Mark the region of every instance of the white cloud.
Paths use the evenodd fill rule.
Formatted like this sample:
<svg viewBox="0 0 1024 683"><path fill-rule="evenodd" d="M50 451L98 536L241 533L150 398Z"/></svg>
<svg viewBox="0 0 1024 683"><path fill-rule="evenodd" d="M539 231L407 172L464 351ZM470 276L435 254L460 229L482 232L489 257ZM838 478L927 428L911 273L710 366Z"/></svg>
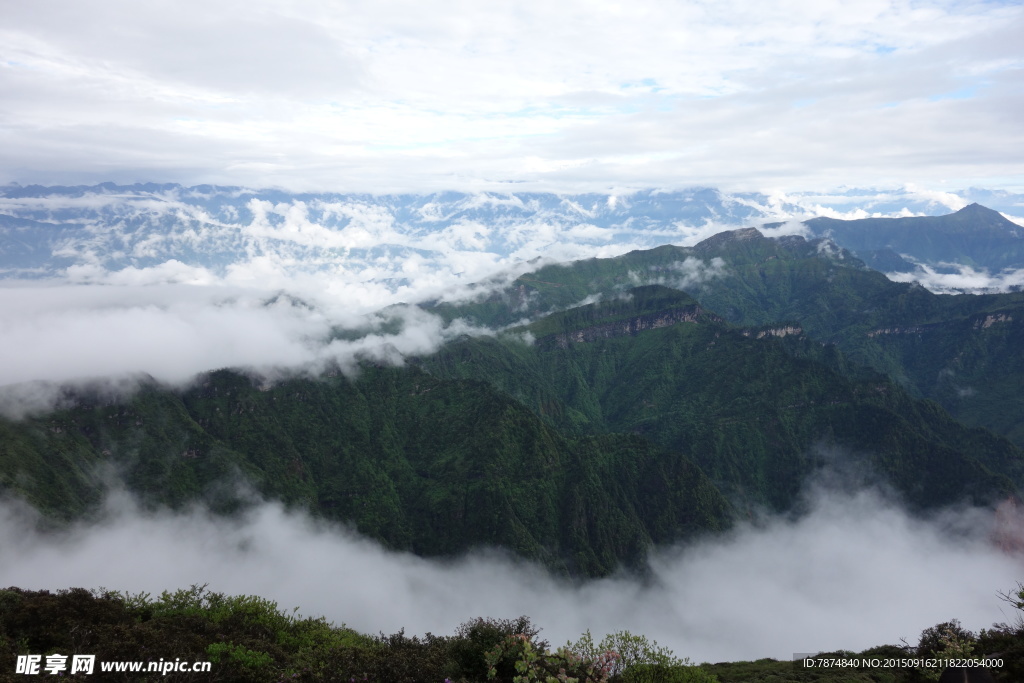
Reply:
<svg viewBox="0 0 1024 683"><path fill-rule="evenodd" d="M897 282L916 282L936 293L959 293L980 294L1012 291L1024 288L1024 269L1009 269L992 275L985 269L976 269L969 266L948 263L943 265L941 270L918 263L914 271L905 273L886 273L888 278Z"/></svg>
<svg viewBox="0 0 1024 683"><path fill-rule="evenodd" d="M1024 217L1012 215L1005 213L1001 213L1002 216L1008 220L1020 226L1024 227Z"/></svg>
<svg viewBox="0 0 1024 683"><path fill-rule="evenodd" d="M108 307L87 307L5 320L0 343L5 359L0 385L37 380L57 381L145 372L165 382L183 382L202 370L228 366L241 367L252 365L299 365L310 353L308 338L324 332L324 323L302 310L282 304L264 306L257 300L236 301L211 299L204 302L143 303ZM30 299L36 292L19 288L16 294Z"/></svg>
<svg viewBox="0 0 1024 683"><path fill-rule="evenodd" d="M654 554L647 582L623 576L573 585L552 578L536 567L485 553L441 562L388 551L339 527L312 522L305 515L284 513L278 505L262 504L241 520L214 519L202 512L145 514L123 499L114 500L102 523L82 523L62 535L32 532L23 514L7 502L0 509L0 575L5 585L53 589L78 586L152 593L209 582L211 590L261 595L310 616L320 615L366 632L452 633L459 623L478 616L511 617L526 614L545 630L542 635L558 645L590 628L596 635L624 629L645 635L696 661L791 657L794 652L858 649L915 640L924 628L956 617L974 631L1011 618L995 593L1012 588L1020 578L1021 558L999 552L991 542L992 520L977 512L950 512L931 521L915 520L875 493L844 494L820 491L812 497L809 514L798 519L767 519L758 527L743 527L725 537Z"/></svg>
<svg viewBox="0 0 1024 683"><path fill-rule="evenodd" d="M73 283L93 283L126 286L141 286L159 284L213 285L217 282L217 277L205 268L187 265L176 259L171 259L155 266L140 268L133 266L128 266L120 270L112 272L93 264L72 265L65 270L67 281Z"/></svg>
<svg viewBox="0 0 1024 683"><path fill-rule="evenodd" d="M802 221L796 220L787 220L780 225L771 228L764 226L757 228L765 237L774 238L786 236L792 236L811 237L811 231Z"/></svg>
<svg viewBox="0 0 1024 683"><path fill-rule="evenodd" d="M912 183L907 185L907 191L912 196L923 198L952 212L958 211L970 203L964 198L950 192L946 192L919 188Z"/></svg>
<svg viewBox="0 0 1024 683"><path fill-rule="evenodd" d="M635 272L629 272L630 280L635 284L659 284L685 291L695 287L699 287L717 278L723 277L728 274L728 269L724 260L717 256L708 261L695 257L687 257L684 261L671 263L664 267L656 270L659 274L654 276L644 276Z"/></svg>
<svg viewBox="0 0 1024 683"><path fill-rule="evenodd" d="M63 395L62 385L97 385L120 394L135 384L136 376L171 385L184 385L200 372L224 367L243 368L272 376L279 370L316 373L332 364L352 371L360 358L401 364L406 356L428 354L449 339L465 334L490 334L487 330L472 328L457 320L447 325L436 316L412 306L393 306L378 314L345 309L344 303L319 307L317 297L308 302L282 292L236 288L177 285L121 286L95 286L0 287L0 355L6 360L0 370L0 412L16 417L57 405ZM356 340L332 339L335 327L359 328L367 334ZM383 333L379 331L385 322L398 322L398 332Z"/></svg>

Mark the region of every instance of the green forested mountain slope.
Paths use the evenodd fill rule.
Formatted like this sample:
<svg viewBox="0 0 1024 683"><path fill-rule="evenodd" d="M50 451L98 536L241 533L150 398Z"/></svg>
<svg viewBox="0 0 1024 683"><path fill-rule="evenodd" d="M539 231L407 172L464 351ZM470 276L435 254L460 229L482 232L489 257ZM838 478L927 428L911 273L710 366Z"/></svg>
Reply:
<svg viewBox="0 0 1024 683"><path fill-rule="evenodd" d="M512 335L507 339L464 339L421 361L422 367L441 377L483 379L528 406L552 425L579 433L637 433L671 450L691 454L703 468L734 500L785 509L792 505L804 481L840 446L844 457L864 465L899 489L916 506L942 505L967 497L979 502L988 496L1009 494L1022 481L1022 451L988 432L964 428L934 403L915 399L882 375L850 365L836 348L812 342L791 326L736 329L696 306L687 295L659 286L632 290L635 319L657 319L655 307L673 303L664 312L689 308L697 319L639 331L622 314L623 298L555 314L525 328L538 336L529 347ZM604 309L617 312L619 334L609 334ZM587 337L586 330L596 328L603 334Z"/></svg>
<svg viewBox="0 0 1024 683"><path fill-rule="evenodd" d="M745 326L795 325L812 339L838 346L851 361L886 373L916 396L932 398L968 425L986 427L1024 446L1024 393L1017 390L1024 380L1024 293L981 295L936 295L917 285L893 282L828 241L788 237L770 239L752 228L719 234L691 248L665 246L609 259L597 259L544 267L519 278L511 287L487 294L471 304L437 304L431 308L447 318L464 317L483 324L509 325L527 316L571 306L598 292L608 299L639 283L660 283L687 290L703 306L735 324Z"/></svg>
<svg viewBox="0 0 1024 683"><path fill-rule="evenodd" d="M774 320L795 320L814 339L838 345L855 363L871 366L893 377L914 394L936 400L953 415L971 426L983 426L1024 444L1024 352L1024 293L981 295L938 295L916 285L891 282L876 272L864 269L846 254L807 257L800 254L801 244L786 251L784 239L779 244L746 257L731 254L729 248L714 250L730 264L730 282L709 282L695 293L702 302L739 324L766 324Z"/></svg>
<svg viewBox="0 0 1024 683"><path fill-rule="evenodd" d="M560 433L522 406L479 381L436 379L416 369L366 367L354 383L342 377L291 380L265 390L245 376L226 371L211 373L199 386L181 395L153 388L120 405L100 405L85 399L79 408L18 423L0 422L0 475L3 488L55 515L70 517L86 513L100 496L101 465L108 467L147 503L177 505L201 499L226 512L240 504L239 484L253 485L262 495L305 507L327 518L349 522L359 531L392 547L427 555L454 554L477 546L497 546L575 574L600 575L642 559L648 546L726 528L732 519L728 503L690 458L631 435L574 436Z"/></svg>

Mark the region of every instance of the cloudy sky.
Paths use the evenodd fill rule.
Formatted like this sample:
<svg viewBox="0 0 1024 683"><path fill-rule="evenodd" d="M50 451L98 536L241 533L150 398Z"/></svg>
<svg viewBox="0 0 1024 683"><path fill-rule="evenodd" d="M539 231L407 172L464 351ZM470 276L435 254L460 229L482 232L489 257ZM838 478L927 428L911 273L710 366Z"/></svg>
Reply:
<svg viewBox="0 0 1024 683"><path fill-rule="evenodd" d="M1019 2L930 0L629 1L418 2L397 0L298 3L269 0L239 2L39 0L31 3L5 3L0 39L0 182L69 183L163 181L359 191L507 188L558 190L709 185L732 189L797 189L914 183L936 189L1024 187L1020 163L1024 149L1024 47L1024 9Z"/></svg>

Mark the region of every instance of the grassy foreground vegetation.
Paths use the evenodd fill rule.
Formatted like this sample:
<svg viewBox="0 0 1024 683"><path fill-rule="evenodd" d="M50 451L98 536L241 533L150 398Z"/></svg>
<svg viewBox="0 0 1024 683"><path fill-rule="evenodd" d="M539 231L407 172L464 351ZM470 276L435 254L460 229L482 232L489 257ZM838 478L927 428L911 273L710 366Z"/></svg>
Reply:
<svg viewBox="0 0 1024 683"><path fill-rule="evenodd" d="M596 643L588 632L575 642L553 649L527 617L506 620L478 618L462 624L453 636L406 636L404 630L390 635L369 636L319 618L302 617L278 608L277 603L255 596L229 596L196 586L156 596L77 588L54 592L0 589L0 680L21 679L15 672L18 654L96 654L96 674L65 675L62 680L101 680L304 681L357 681L388 683L445 683L555 681L581 683L671 681L681 683L716 683L717 678L643 637L620 631ZM99 661L212 661L211 672L137 674L99 673Z"/></svg>
<svg viewBox="0 0 1024 683"><path fill-rule="evenodd" d="M512 619L476 618L461 625L453 636L406 636L404 632L372 636L316 618L302 617L258 596L230 596L196 586L155 596L101 590L30 591L12 587L0 591L0 680L26 680L15 672L18 655L96 654L95 674L64 674L61 680L200 681L237 681L241 682L332 681L395 683L534 683L711 683L797 681L841 683L868 682L915 683L938 680L939 670L904 668L802 668L792 662L772 660L696 665L643 636L620 631L596 642L588 631L575 641L553 649L527 617ZM918 645L883 646L864 651L828 653L819 657L876 658L1001 656L1004 666L993 671L996 681L1019 681L1024 673L1024 619L1013 625L1000 624L974 635L955 620L924 630ZM100 672L100 661L176 661L213 663L209 672L133 673ZM1003 597L1017 609L1024 609L1023 588Z"/></svg>

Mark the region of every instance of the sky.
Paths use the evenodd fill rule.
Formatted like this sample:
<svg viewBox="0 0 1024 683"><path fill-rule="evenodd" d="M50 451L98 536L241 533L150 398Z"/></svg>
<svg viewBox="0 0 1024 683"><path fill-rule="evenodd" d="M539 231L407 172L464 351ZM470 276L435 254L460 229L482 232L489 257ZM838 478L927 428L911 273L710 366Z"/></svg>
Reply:
<svg viewBox="0 0 1024 683"><path fill-rule="evenodd" d="M370 192L495 189L574 191L615 188L708 186L748 190L806 190L848 186L917 185L941 191L969 187L1024 189L1021 165L1024 149L1024 51L1024 6L1019 2L835 0L585 2L526 0L487 2L350 1L341 3L249 0L245 2L40 0L32 3L5 3L0 39L0 182L56 184L156 181Z"/></svg>

